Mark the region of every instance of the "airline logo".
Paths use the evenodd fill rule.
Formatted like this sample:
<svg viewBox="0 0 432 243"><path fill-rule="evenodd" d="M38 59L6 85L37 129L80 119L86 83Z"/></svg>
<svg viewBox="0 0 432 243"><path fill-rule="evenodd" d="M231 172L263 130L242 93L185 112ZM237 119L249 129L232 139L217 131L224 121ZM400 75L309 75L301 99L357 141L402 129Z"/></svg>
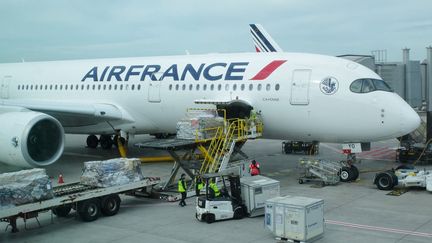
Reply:
<svg viewBox="0 0 432 243"><path fill-rule="evenodd" d="M323 79L320 84L320 89L323 93L328 95L332 95L336 93L339 87L339 84L337 79L333 77L328 77L324 79Z"/></svg>
<svg viewBox="0 0 432 243"><path fill-rule="evenodd" d="M203 63L199 65L188 64L181 68L178 64L173 64L167 68L164 68L160 65L155 64L149 65L114 66L100 67L96 66L92 68L85 74L81 80L82 82L89 81L128 81L133 79L143 81L147 80L158 81L166 80L182 81L189 79L199 80L203 79L211 81L226 80L232 81L239 80L243 80L246 69L250 62L234 62L230 63L218 62L209 64ZM249 80L263 80L270 76L273 72L283 64L287 60L276 60L271 62L264 67L252 78Z"/></svg>

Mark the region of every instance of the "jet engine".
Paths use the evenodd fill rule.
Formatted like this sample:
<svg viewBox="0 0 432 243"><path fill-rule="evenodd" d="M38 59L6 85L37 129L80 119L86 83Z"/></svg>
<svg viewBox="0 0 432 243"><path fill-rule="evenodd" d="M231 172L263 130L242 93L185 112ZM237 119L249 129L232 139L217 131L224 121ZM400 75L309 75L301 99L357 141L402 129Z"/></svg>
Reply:
<svg viewBox="0 0 432 243"><path fill-rule="evenodd" d="M58 160L62 153L64 148L64 129L58 120L46 114L26 110L28 111L17 111L7 112L0 114L0 162L15 166L24 167L38 167L50 165Z"/></svg>

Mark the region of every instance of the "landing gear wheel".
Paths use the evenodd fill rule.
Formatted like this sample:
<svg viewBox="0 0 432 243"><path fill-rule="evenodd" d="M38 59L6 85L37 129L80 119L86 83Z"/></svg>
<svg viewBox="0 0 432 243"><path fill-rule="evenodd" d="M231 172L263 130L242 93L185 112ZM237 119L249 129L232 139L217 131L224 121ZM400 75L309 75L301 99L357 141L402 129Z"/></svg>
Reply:
<svg viewBox="0 0 432 243"><path fill-rule="evenodd" d="M359 171L357 167L353 165L351 165L351 168L350 168L353 173L352 174L351 182L352 181L358 180L357 179L359 176Z"/></svg>
<svg viewBox="0 0 432 243"><path fill-rule="evenodd" d="M52 209L53 214L59 217L67 217L69 214L72 208L71 205L61 205L63 206L59 206Z"/></svg>
<svg viewBox="0 0 432 243"><path fill-rule="evenodd" d="M99 139L96 137L98 136L96 136L92 134L91 136L90 134L87 138L86 142L88 147L91 148L95 148L97 147L99 143Z"/></svg>
<svg viewBox="0 0 432 243"><path fill-rule="evenodd" d="M90 199L79 203L78 205L78 209L77 211L82 220L86 222L90 222L95 220L99 217L100 213L100 206L99 200L95 199Z"/></svg>
<svg viewBox="0 0 432 243"><path fill-rule="evenodd" d="M236 219L242 219L244 216L244 211L242 207L237 207L234 211L233 218Z"/></svg>
<svg viewBox="0 0 432 243"><path fill-rule="evenodd" d="M342 167L340 173L340 181L345 182L347 182L351 180L353 172L352 171L350 168L345 166L346 167Z"/></svg>
<svg viewBox="0 0 432 243"><path fill-rule="evenodd" d="M303 184L304 183L303 179L299 179L298 182L299 184Z"/></svg>
<svg viewBox="0 0 432 243"><path fill-rule="evenodd" d="M213 214L207 214L205 218L206 218L206 222L209 224L213 223L214 221L215 223L215 215Z"/></svg>
<svg viewBox="0 0 432 243"><path fill-rule="evenodd" d="M120 208L121 199L120 198L117 194L112 194L114 195L109 195L102 198L101 203L101 211L103 215L108 216L112 216L118 213L118 212Z"/></svg>
<svg viewBox="0 0 432 243"><path fill-rule="evenodd" d="M393 176L388 172L382 172L384 173L380 173L376 176L375 183L380 190L392 190L395 185L395 181L394 183Z"/></svg>
<svg viewBox="0 0 432 243"><path fill-rule="evenodd" d="M113 144L113 140L112 140L110 135L101 135L100 138L100 144L102 148L107 150L111 149Z"/></svg>

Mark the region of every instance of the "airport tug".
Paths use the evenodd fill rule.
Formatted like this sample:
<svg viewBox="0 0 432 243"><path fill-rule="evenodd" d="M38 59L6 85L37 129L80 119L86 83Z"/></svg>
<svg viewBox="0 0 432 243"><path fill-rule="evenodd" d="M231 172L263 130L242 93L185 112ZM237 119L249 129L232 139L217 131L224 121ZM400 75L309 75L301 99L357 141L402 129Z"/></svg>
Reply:
<svg viewBox="0 0 432 243"><path fill-rule="evenodd" d="M240 177L238 173L231 171L224 171L218 173L204 174L202 177L205 184L205 195L197 197L196 206L196 218L201 221L204 221L210 224L215 221L229 219L240 219L246 216L246 206L242 203L241 190ZM212 180L215 184L218 180L222 182L222 186L220 189L220 195L215 197L210 186Z"/></svg>

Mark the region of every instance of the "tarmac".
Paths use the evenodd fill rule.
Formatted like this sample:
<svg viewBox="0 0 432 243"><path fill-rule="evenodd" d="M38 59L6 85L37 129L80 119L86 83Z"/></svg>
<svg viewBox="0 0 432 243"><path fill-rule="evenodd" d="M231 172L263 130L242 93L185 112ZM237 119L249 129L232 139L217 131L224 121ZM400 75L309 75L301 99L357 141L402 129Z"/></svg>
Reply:
<svg viewBox="0 0 432 243"><path fill-rule="evenodd" d="M387 191L379 191L372 182L377 171L396 167L394 148L398 146L396 139L372 144L372 151L358 155L361 163L357 165L361 172L360 179L354 182L322 187L312 183L298 184L298 175L297 165L300 158L307 157L302 154L282 154L281 140L260 139L248 141L242 149L251 159L255 159L260 163L262 174L280 181L281 195L293 195L324 199L325 232L323 238L314 242L351 242L381 242L432 242L432 224L431 193L421 189L411 189L400 196L389 196ZM48 212L39 214L40 227L35 219L28 219L26 230L22 219L18 220L19 233L10 234L10 227L5 231L7 224L0 221L0 242L29 242L33 243L68 242L92 243L103 242L207 242L276 242L272 233L265 228L263 217L248 218L222 221L211 224L200 222L195 218L195 197L187 198L187 207L179 207L178 202L169 202L156 199L126 196L122 195L122 205L118 214L111 217L101 217L94 222L84 223L73 214L66 218L57 218ZM108 159L119 156L116 149L109 150L85 148L85 136L77 135L67 135L65 153L58 162L47 167L47 172L53 179L53 184L57 184L57 177L61 172L66 183L79 181L83 161ZM173 166L173 162L142 164L143 173L148 176L168 177ZM344 158L338 144L321 144L319 155L312 157L337 161ZM128 156L132 157L166 155L166 152L149 149L139 149L130 146ZM154 138L149 136L137 136L130 141L131 144ZM14 171L18 168L0 165L0 172ZM419 166L419 168L432 169L432 166Z"/></svg>

